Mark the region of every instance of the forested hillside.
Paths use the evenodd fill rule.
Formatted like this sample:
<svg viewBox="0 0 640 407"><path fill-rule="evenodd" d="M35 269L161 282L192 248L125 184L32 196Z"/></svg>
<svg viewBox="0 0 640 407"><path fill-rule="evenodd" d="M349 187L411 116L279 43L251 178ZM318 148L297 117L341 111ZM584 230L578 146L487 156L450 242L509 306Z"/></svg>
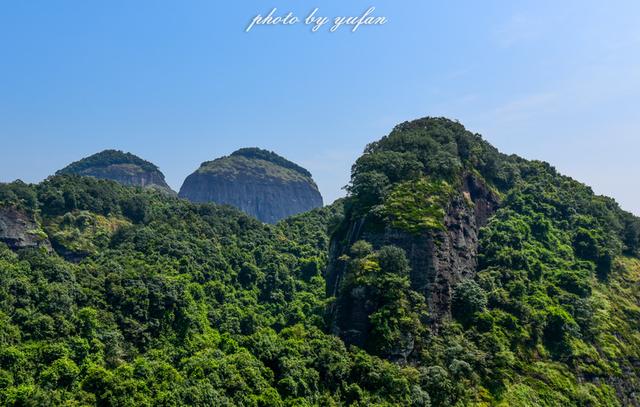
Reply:
<svg viewBox="0 0 640 407"><path fill-rule="evenodd" d="M432 405L484 403L524 406L593 405L640 405L640 301L637 284L640 219L620 209L612 199L594 195L590 188L556 172L549 164L503 155L477 135L466 131L461 124L444 119L427 118L399 125L388 136L368 146L363 156L354 164L344 218L333 237L327 276L328 292L337 298L329 309L331 331L372 354L413 366L426 366L429 373L442 378L441 383L466 383L458 390L450 386L441 394L430 392Z"/></svg>
<svg viewBox="0 0 640 407"><path fill-rule="evenodd" d="M340 203L292 218L275 226L263 224L231 208L212 205L196 205L154 191L124 187L113 182L86 177L58 176L32 187L19 182L0 186L2 202L36 218L56 251L51 253L45 248L23 248L14 253L2 244L0 252L0 402L6 405L269 405L333 404L361 400L390 400L403 404L412 399L412 378L399 367L358 350L347 350L339 339L324 333L325 285L321 273L325 266L328 241L325 224L342 213Z"/></svg>
<svg viewBox="0 0 640 407"><path fill-rule="evenodd" d="M18 182L0 185L0 264L0 403L4 405L195 406L326 406L613 406L640 405L640 219L620 209L612 199L594 195L590 188L556 172L549 164L504 155L456 122L429 118L399 125L388 136L368 146L353 168L348 197L331 205L292 217L270 226L229 207L192 203L156 190L124 186L112 181L72 175L56 175L34 186Z"/></svg>

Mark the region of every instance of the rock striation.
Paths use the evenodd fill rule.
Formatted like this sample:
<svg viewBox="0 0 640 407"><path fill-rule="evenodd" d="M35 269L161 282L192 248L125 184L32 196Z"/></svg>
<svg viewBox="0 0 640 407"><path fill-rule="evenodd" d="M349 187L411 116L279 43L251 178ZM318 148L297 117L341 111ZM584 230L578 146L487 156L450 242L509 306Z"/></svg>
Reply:
<svg viewBox="0 0 640 407"><path fill-rule="evenodd" d="M175 194L166 182L164 175L157 166L130 153L126 153L118 150L105 150L77 161L58 171L55 175L72 174L86 176L91 176L96 178L112 180L127 186L133 186L155 188L168 193Z"/></svg>
<svg viewBox="0 0 640 407"><path fill-rule="evenodd" d="M194 202L211 202L231 205L266 223L274 223L284 218L319 207L323 205L322 197L310 173L305 169L272 152L256 148L245 148L236 151L230 155L202 163L198 170L188 176L180 189L179 196Z"/></svg>

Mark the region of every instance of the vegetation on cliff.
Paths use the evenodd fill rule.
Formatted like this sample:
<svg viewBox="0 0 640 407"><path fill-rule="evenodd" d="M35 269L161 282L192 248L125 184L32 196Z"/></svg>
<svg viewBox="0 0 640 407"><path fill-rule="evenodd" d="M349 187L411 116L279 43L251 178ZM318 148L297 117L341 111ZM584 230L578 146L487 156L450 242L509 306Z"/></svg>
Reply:
<svg viewBox="0 0 640 407"><path fill-rule="evenodd" d="M640 262L638 258L640 221L608 198L597 196L587 187L556 172L550 165L501 154L477 135L467 132L460 124L443 119L424 119L398 126L390 135L369 146L355 165L347 199L273 224L264 224L230 207L192 203L153 190L127 187L111 181L71 175L55 176L37 185L0 184L0 206L30 214L51 242L54 252L36 247L13 251L0 242L0 405L177 406L181 405L252 406L372 405L417 406L610 406L637 405L640 382ZM455 203L469 209L455 214L486 216L488 221L479 231L476 268L452 288L449 314L435 320L412 264L414 254L399 244L362 238L348 243L349 231L363 229L409 240L449 233L466 219L446 219ZM326 309L345 299L360 303L366 314L370 335L359 346L329 333ZM336 298L327 297L327 265L334 260L345 267ZM500 202L497 207L481 208L469 176ZM446 250L471 250L466 245Z"/></svg>
<svg viewBox="0 0 640 407"><path fill-rule="evenodd" d="M81 173L85 170L97 167L107 167L111 165L126 164L131 164L144 171L157 171L158 167L152 163L130 153L117 150L104 150L104 151L97 153L70 164L66 167L58 171L58 175L67 174L77 174Z"/></svg>
<svg viewBox="0 0 640 407"><path fill-rule="evenodd" d="M257 181L278 182L286 183L291 182L310 182L315 186L310 174L307 170L288 160L272 152L256 148L244 148L234 152L230 155L202 163L197 172L220 176L232 180L239 178L247 178L251 177Z"/></svg>
<svg viewBox="0 0 640 407"><path fill-rule="evenodd" d="M430 392L433 405L481 403L512 405L637 405L640 375L637 321L640 298L625 283L626 291L612 288L635 275L639 261L630 258L638 256L639 219L620 209L612 199L594 195L590 188L556 172L549 164L502 155L477 135L467 132L462 125L445 119L424 119L400 125L388 136L368 146L363 156L355 163L345 217L334 238L339 247L350 243L346 239L355 226L371 232L359 236L394 236L398 233L437 233L426 225L442 225L446 212L430 202L451 202L451 195L460 195L470 208L475 204L463 187L465 174L473 174L500 198L500 205L486 226L480 229L477 270L455 287L451 297L451 317L436 321L436 326L418 322L426 293L415 288L420 277L392 266L381 269L373 255L345 255L343 261L349 261L337 296L343 308L365 291L369 324L363 346L374 354L388 358L401 351L409 353L406 363L440 370L444 376L465 381L470 391L448 391L447 399L438 401ZM372 282L362 278L388 271L401 283L371 291ZM426 185L425 177L452 185L454 189L418 188L414 185ZM627 316L605 324L606 317L619 302ZM348 250L360 253L367 242L360 240ZM384 274L372 278L378 285L387 280ZM409 347L401 341L402 335L412 337ZM341 333L349 342L349 332ZM427 223L421 211L429 214ZM396 317L387 312L394 308Z"/></svg>
<svg viewBox="0 0 640 407"><path fill-rule="evenodd" d="M252 159L257 159L273 163L279 166L293 170L309 178L312 176L310 172L302 167L280 156L274 152L257 148L242 148L230 154L233 156L240 156Z"/></svg>

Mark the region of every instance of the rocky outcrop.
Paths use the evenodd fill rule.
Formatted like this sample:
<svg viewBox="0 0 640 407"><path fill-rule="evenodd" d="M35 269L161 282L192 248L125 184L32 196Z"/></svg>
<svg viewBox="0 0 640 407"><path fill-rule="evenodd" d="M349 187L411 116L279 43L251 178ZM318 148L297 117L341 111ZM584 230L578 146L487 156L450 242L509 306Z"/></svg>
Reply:
<svg viewBox="0 0 640 407"><path fill-rule="evenodd" d="M51 250L51 245L46 235L38 223L34 216L14 207L0 207L0 242L4 243L13 250L42 247Z"/></svg>
<svg viewBox="0 0 640 407"><path fill-rule="evenodd" d="M73 163L56 173L58 174L72 174L86 176L91 176L96 178L112 180L127 186L133 186L153 188L173 194L175 194L168 185L162 172L155 165L132 154L116 150L106 150Z"/></svg>
<svg viewBox="0 0 640 407"><path fill-rule="evenodd" d="M231 205L266 223L274 223L284 218L322 206L322 198L318 189L309 172L274 153L258 149L241 149L226 157L203 163L198 170L187 177L180 190L179 196L194 202L212 202Z"/></svg>
<svg viewBox="0 0 640 407"><path fill-rule="evenodd" d="M340 285L347 270L344 262L340 258L357 240L366 240L376 249L386 245L393 245L401 248L405 251L411 267L410 277L412 288L424 295L427 301L433 328L437 331L439 321L450 313L450 308L452 289L464 278L473 276L477 269L478 237L479 229L486 224L489 218L497 208L498 198L480 179L468 173L463 179L462 190L455 194L447 207L444 222L445 230L433 230L415 234L396 229L387 224L382 230L376 227L368 227L366 218L352 222L341 236L334 236L331 243L329 263L326 276L328 295L337 297L336 303L328 310L331 329L333 333L343 338L345 342L363 347L368 341L370 325L369 320L373 305L368 303L366 293L354 292L340 294ZM413 342L408 337L389 358L394 359L405 359L412 351Z"/></svg>
<svg viewBox="0 0 640 407"><path fill-rule="evenodd" d="M114 164L104 167L90 168L77 174L79 175L92 176L98 178L112 180L128 186L153 187L157 187L161 189L170 189L166 183L162 174L158 171L152 171L150 172L142 170L138 167L132 164Z"/></svg>

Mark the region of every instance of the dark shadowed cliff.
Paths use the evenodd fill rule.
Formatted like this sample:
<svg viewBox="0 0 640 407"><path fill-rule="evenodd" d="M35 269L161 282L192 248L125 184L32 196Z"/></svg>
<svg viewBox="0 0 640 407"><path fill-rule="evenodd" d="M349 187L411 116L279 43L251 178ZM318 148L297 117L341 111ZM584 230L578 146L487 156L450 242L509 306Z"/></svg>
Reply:
<svg viewBox="0 0 640 407"><path fill-rule="evenodd" d="M127 186L134 186L156 188L163 191L174 193L165 181L163 173L159 170L157 166L130 153L126 153L118 150L106 150L82 159L69 165L56 173L59 175L70 174L88 176L92 176L96 178L113 180Z"/></svg>
<svg viewBox="0 0 640 407"><path fill-rule="evenodd" d="M194 202L212 202L234 206L266 223L274 223L286 217L319 207L323 204L321 195L309 172L301 167L272 152L255 148L245 148L237 151L228 156L203 163L198 170L187 177L180 190L179 196Z"/></svg>

